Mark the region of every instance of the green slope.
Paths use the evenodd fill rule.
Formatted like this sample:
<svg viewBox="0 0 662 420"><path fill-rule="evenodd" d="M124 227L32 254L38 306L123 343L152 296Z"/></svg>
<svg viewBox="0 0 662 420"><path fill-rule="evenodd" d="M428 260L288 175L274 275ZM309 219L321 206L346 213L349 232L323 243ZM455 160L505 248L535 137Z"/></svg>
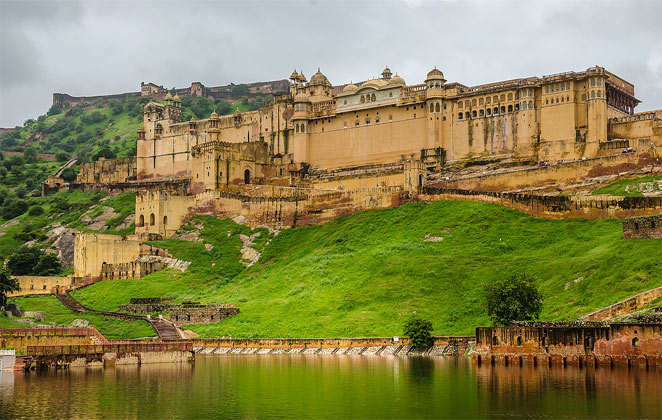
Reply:
<svg viewBox="0 0 662 420"><path fill-rule="evenodd" d="M620 219L589 221L583 219L553 220L537 219L507 208L485 203L440 201L430 204L416 203L389 210L370 211L340 219L322 226L286 230L271 239L258 263L246 270L239 263L241 243L237 235L248 232L247 228L209 217L195 219L206 223L202 243L171 240L160 242L177 257L194 262L186 273L164 270L138 280L121 280L101 282L75 292L76 297L92 308L116 310L117 305L127 303L130 297L176 296L179 300L236 303L242 311L239 315L216 324L189 327L204 336L298 337L311 336L384 336L401 334L402 318L415 311L433 320L434 334L471 334L475 326L489 324L480 293L482 284L492 278L504 276L513 271L525 271L536 277L545 299L542 317L549 320L569 320L642 291L662 285L662 246L659 240L645 239L623 240ZM444 237L440 242L423 242L427 234ZM264 230L258 248L263 247L268 235ZM204 242L216 245L210 253L204 247Z"/></svg>
<svg viewBox="0 0 662 420"><path fill-rule="evenodd" d="M643 191L642 190L653 193L658 192L662 189L661 185L662 183L662 176L648 176L631 179L627 179L619 180L596 190L591 193L593 195L606 194L614 196L644 196Z"/></svg>

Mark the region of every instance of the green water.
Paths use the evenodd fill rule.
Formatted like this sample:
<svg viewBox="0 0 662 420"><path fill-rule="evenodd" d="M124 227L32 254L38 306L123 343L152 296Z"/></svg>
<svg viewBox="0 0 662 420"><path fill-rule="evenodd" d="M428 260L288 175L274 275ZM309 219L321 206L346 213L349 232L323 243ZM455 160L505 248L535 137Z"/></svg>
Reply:
<svg viewBox="0 0 662 420"><path fill-rule="evenodd" d="M226 356L199 356L194 364L166 364L96 369L74 368L56 371L0 374L0 418L148 419L267 418L364 418L368 419L411 418L662 418L662 369L593 368L473 366L465 359L416 357L230 355Z"/></svg>

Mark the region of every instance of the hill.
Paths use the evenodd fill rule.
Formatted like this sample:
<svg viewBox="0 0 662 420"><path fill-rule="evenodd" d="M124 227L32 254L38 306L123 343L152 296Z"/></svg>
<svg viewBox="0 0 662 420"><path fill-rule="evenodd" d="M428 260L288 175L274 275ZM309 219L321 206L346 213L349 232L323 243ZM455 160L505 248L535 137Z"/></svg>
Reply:
<svg viewBox="0 0 662 420"><path fill-rule="evenodd" d="M242 309L239 315L216 324L191 326L192 330L204 336L266 337L343 336L385 336L401 334L403 318L414 311L433 320L434 334L472 334L474 326L489 323L481 297L481 285L490 279L514 272L528 272L536 278L544 297L543 319L569 320L642 291L662 285L662 260L658 241L645 239L622 240L621 220L611 219L591 221L580 219L553 220L537 219L510 209L487 203L439 201L431 204L415 203L388 210L370 211L336 220L325 225L285 230L274 236L262 228L254 246L263 253L259 261L247 269L240 263L242 242L238 234L251 234L247 227L209 217L197 217L181 231L194 237L198 226L205 225L199 233L201 243L172 239L153 244L169 249L177 257L194 262L185 273L163 270L139 280L117 280L101 282L74 292L74 296L87 306L97 309L115 310L132 297L175 296L179 302L186 300L234 303ZM205 244L215 245L211 251L206 251Z"/></svg>

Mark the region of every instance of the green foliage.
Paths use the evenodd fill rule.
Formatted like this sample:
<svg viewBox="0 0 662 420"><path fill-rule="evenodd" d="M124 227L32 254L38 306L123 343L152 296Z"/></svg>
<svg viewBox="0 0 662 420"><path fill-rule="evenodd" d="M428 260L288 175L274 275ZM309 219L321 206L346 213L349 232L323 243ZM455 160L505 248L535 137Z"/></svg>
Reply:
<svg viewBox="0 0 662 420"><path fill-rule="evenodd" d="M19 284L17 280L11 276L11 273L6 269L0 266L0 309L5 309L7 302L7 293L19 290Z"/></svg>
<svg viewBox="0 0 662 420"><path fill-rule="evenodd" d="M76 170L72 167L71 167L64 169L61 174L61 178L66 181L68 182L72 182L76 180L77 174Z"/></svg>
<svg viewBox="0 0 662 420"><path fill-rule="evenodd" d="M233 93L237 95L247 95L250 93L250 89L247 85L243 84L239 84L234 86L233 85L232 92Z"/></svg>
<svg viewBox="0 0 662 420"><path fill-rule="evenodd" d="M7 262L7 267L13 275L41 275L45 276L57 274L61 269L60 261L56 254L46 253L35 247L24 247L20 248L13 254L9 258Z"/></svg>
<svg viewBox="0 0 662 420"><path fill-rule="evenodd" d="M542 310L543 299L535 283L535 279L527 274L523 274L517 273L504 278L493 279L484 286L484 296L486 303L487 312L494 325L507 325L513 321L524 321L537 320Z"/></svg>
<svg viewBox="0 0 662 420"><path fill-rule="evenodd" d="M432 340L432 336L431 334L433 329L431 321L420 317L416 315L412 315L405 320L404 329L404 335L410 338L411 344L415 347L421 347L430 345Z"/></svg>
<svg viewBox="0 0 662 420"><path fill-rule="evenodd" d="M54 115L62 113L62 106L58 104L53 104L49 109L47 113L48 116Z"/></svg>
<svg viewBox="0 0 662 420"><path fill-rule="evenodd" d="M26 200L20 199L15 199L13 200L6 200L2 208L0 208L0 215L2 218L7 220L12 219L21 215L27 211L29 206Z"/></svg>
<svg viewBox="0 0 662 420"><path fill-rule="evenodd" d="M28 214L31 216L38 216L43 214L44 212L44 210L42 206L38 205L34 205L29 209Z"/></svg>
<svg viewBox="0 0 662 420"><path fill-rule="evenodd" d="M101 157L103 157L107 159L111 159L116 158L116 153L106 146L101 149L92 156L92 161L96 161Z"/></svg>
<svg viewBox="0 0 662 420"><path fill-rule="evenodd" d="M190 109L197 118L208 118L212 111L212 104L207 98L201 97L197 97L193 99L190 105Z"/></svg>

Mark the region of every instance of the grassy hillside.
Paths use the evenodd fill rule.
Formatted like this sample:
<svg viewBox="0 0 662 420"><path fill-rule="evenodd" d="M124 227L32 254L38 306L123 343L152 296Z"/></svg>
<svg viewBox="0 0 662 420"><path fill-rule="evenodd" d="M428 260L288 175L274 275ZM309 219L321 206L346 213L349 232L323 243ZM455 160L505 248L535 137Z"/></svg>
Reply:
<svg viewBox="0 0 662 420"><path fill-rule="evenodd" d="M76 297L92 308L115 310L131 297L176 296L178 301L189 300L235 303L242 309L239 315L216 324L189 327L204 336L298 337L311 336L385 336L402 334L403 318L414 311L432 319L435 334L472 334L474 326L489 324L481 297L481 285L490 279L524 271L536 277L545 299L542 317L549 320L569 320L642 291L662 285L662 253L659 241L650 239L623 240L620 220L551 220L537 219L510 209L486 203L440 201L430 204L416 203L389 210L370 211L337 220L322 226L286 230L271 239L264 229L256 248L265 248L260 261L248 269L239 264L241 243L237 235L249 229L229 222L199 217L206 227L201 234L204 242L189 242L171 239L157 244L168 248L177 257L194 262L186 273L164 270L138 280L120 280L101 282L75 292ZM423 241L427 234L444 238L438 242ZM212 251L205 250L204 243L214 244Z"/></svg>

